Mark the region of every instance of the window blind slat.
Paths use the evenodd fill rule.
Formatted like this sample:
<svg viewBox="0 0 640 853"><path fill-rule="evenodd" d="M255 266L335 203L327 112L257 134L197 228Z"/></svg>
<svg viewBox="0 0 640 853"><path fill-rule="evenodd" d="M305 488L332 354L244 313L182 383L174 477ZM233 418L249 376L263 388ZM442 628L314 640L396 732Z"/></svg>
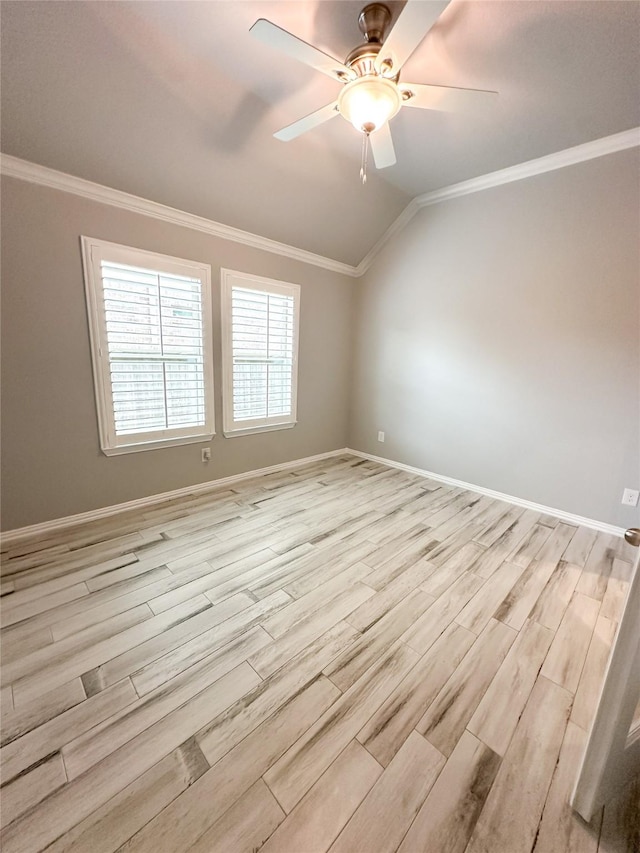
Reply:
<svg viewBox="0 0 640 853"><path fill-rule="evenodd" d="M199 426L205 423L204 344L202 302L202 285L200 279L146 270L141 267L102 261L102 279L106 334L116 435L120 435L156 429L168 429L176 425L183 427Z"/></svg>
<svg viewBox="0 0 640 853"><path fill-rule="evenodd" d="M235 420L263 419L275 416L285 416L292 411L292 382L294 331L294 297L245 288L231 287L231 335L233 391L233 412Z"/></svg>

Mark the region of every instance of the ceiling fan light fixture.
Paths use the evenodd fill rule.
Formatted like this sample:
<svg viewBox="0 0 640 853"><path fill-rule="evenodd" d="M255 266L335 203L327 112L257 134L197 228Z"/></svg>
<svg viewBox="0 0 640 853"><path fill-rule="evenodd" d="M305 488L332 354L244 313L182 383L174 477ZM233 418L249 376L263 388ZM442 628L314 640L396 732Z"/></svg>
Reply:
<svg viewBox="0 0 640 853"><path fill-rule="evenodd" d="M355 127L359 132L370 133L376 131L397 113L402 103L402 98L395 83L380 76L371 76L359 78L348 83L341 91L338 98L338 109L341 115Z"/></svg>

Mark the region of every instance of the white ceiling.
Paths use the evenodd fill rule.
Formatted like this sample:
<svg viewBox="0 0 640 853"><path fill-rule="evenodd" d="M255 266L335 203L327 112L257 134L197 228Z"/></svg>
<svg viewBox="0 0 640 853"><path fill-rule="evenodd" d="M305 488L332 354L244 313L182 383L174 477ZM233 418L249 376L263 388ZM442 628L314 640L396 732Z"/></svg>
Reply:
<svg viewBox="0 0 640 853"><path fill-rule="evenodd" d="M357 263L413 196L640 125L640 3L629 0L532 0L494 2L454 0L402 71L403 80L497 90L501 94L494 105L477 114L455 115L404 108L391 122L398 164L371 176L366 187L359 185L360 136L339 117L290 144L272 139L274 130L335 99L339 84L254 40L247 31L262 16L342 59L361 39L356 20L365 0L262 2L118 2L3 1L2 6L2 151L349 263ZM395 19L404 4L389 1Z"/></svg>

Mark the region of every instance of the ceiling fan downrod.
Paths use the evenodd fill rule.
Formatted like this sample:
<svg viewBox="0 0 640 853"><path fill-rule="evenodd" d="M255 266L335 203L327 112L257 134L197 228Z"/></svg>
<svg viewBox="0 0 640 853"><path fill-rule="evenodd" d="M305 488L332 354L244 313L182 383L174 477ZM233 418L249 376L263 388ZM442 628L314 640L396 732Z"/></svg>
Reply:
<svg viewBox="0 0 640 853"><path fill-rule="evenodd" d="M358 26L364 37L365 43L357 46L348 54L344 64L359 76L376 75L375 61L383 43L391 18L391 13L386 5L379 3L373 3L366 6L361 12L358 18Z"/></svg>

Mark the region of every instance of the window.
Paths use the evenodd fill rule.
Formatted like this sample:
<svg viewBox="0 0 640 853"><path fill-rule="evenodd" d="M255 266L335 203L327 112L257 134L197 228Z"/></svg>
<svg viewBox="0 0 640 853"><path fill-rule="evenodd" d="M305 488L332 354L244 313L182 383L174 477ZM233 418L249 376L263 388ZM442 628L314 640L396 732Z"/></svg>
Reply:
<svg viewBox="0 0 640 853"><path fill-rule="evenodd" d="M82 245L100 438L103 453L109 455L208 440L214 433L210 266L83 237Z"/></svg>
<svg viewBox="0 0 640 853"><path fill-rule="evenodd" d="M296 422L298 327L300 286L226 270L222 270L222 318L224 435L231 436L293 427Z"/></svg>

